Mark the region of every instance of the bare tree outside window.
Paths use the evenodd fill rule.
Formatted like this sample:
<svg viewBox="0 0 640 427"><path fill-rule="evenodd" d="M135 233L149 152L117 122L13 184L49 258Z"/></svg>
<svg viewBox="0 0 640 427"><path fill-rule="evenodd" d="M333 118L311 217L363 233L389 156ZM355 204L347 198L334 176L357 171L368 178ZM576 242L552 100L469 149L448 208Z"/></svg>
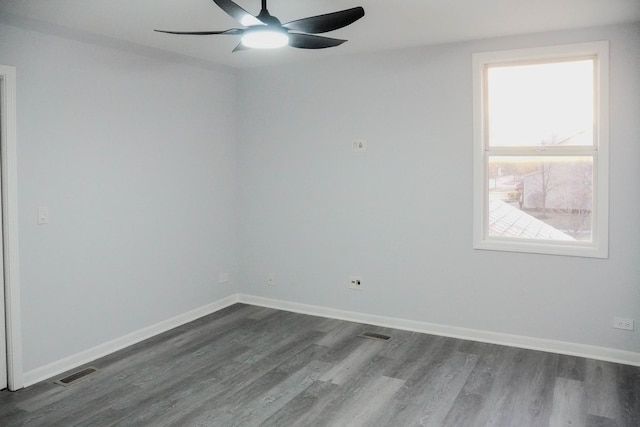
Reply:
<svg viewBox="0 0 640 427"><path fill-rule="evenodd" d="M569 235L577 240L591 240L591 218L593 206L593 166L591 157L561 156L562 157L494 156L489 163L494 184L489 190L489 200L497 199L512 205L521 211Z"/></svg>
<svg viewBox="0 0 640 427"><path fill-rule="evenodd" d="M529 197L533 204L541 210L540 219L547 219L547 200L549 193L553 191L557 186L553 181L553 166L551 162L546 162L542 161L539 165L537 176L538 183L537 188Z"/></svg>

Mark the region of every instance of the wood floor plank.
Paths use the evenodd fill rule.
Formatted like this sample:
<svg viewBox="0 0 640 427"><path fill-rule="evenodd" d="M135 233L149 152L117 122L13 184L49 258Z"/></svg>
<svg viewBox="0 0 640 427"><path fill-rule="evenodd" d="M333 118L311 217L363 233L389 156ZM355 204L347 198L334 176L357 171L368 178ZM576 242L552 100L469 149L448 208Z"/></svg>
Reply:
<svg viewBox="0 0 640 427"><path fill-rule="evenodd" d="M318 326L317 330L326 330L326 334L316 344L329 347L333 347L338 343L343 342L357 336L359 334L365 329L365 325L349 322L343 322L333 319L327 319L331 322L324 322Z"/></svg>
<svg viewBox="0 0 640 427"><path fill-rule="evenodd" d="M507 351L512 356L501 361L508 362L498 368L489 398L484 408L494 408L490 412L485 410L479 419L487 425L546 425L550 417L550 413L556 368L556 355L545 353L525 350ZM475 425L484 425L480 422Z"/></svg>
<svg viewBox="0 0 640 427"><path fill-rule="evenodd" d="M258 389L253 388L250 396L243 395L242 405L237 405L237 399L230 400L221 410L208 410L195 419L181 419L180 424L214 425L218 423L222 425L237 426L258 425L271 416L313 383L329 368L328 364L316 360L309 362L299 370L289 375L282 371L274 371L262 377L268 380Z"/></svg>
<svg viewBox="0 0 640 427"><path fill-rule="evenodd" d="M383 342L359 338L353 338L359 341L360 345L356 348L342 360L334 364L334 366L319 379L322 381L327 381L339 385L344 384L363 367L370 363L370 362L384 346Z"/></svg>
<svg viewBox="0 0 640 427"><path fill-rule="evenodd" d="M339 386L330 382L325 382L336 387L333 393L329 394L323 394L313 406L305 413L297 419L290 425L311 426L334 426L341 425L344 421L340 415L345 410L354 406L362 394L372 389L373 386L382 375L381 374L391 361L391 359L379 356L374 356L366 366L362 366L358 373L350 377L347 382ZM368 411L372 411L377 409L368 406L364 408Z"/></svg>
<svg viewBox="0 0 640 427"><path fill-rule="evenodd" d="M563 378L572 379L580 381L584 381L585 378L586 362L587 359L574 356L564 356L558 359L558 365L556 375Z"/></svg>
<svg viewBox="0 0 640 427"><path fill-rule="evenodd" d="M180 370L173 365L173 372L158 369L159 379L149 379L143 383L136 383L134 388L129 389L109 402L109 407L116 410L122 415L121 419L128 419L130 425L143 425L150 420L152 414L159 412L161 407L171 408L190 401L195 397L195 401L199 400L199 393L204 389L222 380L219 370L223 366L228 366L229 360L238 355L249 350L246 346L229 346L221 345L205 358L194 364L184 363ZM103 420L103 415L98 415L93 418L101 424L113 419L110 414L107 420ZM140 407L152 408L152 411L141 411Z"/></svg>
<svg viewBox="0 0 640 427"><path fill-rule="evenodd" d="M376 425L376 424L385 410L387 404L404 384L404 380L382 376L377 376L366 387L360 388L358 392L354 394L352 399L349 399L349 404L342 405L334 414L332 418L337 421L332 425L337 425L355 427L367 427Z"/></svg>
<svg viewBox="0 0 640 427"><path fill-rule="evenodd" d="M328 402L331 396L335 396L338 392L340 387L330 382L316 381L313 384L293 398L287 405L281 408L264 421L261 425L268 427L303 425L300 420L314 412L321 413L322 402Z"/></svg>
<svg viewBox="0 0 640 427"><path fill-rule="evenodd" d="M0 426L197 426L368 426L394 427L415 426L459 426L468 427L505 426L640 427L640 368L568 356L396 330L242 304L234 305L90 363L99 370L66 388L48 380L16 392L0 391ZM388 342L357 337L365 330L392 336Z"/></svg>
<svg viewBox="0 0 640 427"><path fill-rule="evenodd" d="M394 361L390 367L383 373L387 376L400 379L407 379L413 375L416 370L430 363L429 361L433 354L444 345L446 339L442 337L436 337L431 335L419 334L412 335L412 340L405 345L404 352L396 352Z"/></svg>
<svg viewBox="0 0 640 427"><path fill-rule="evenodd" d="M141 400L149 390L159 391L176 386L176 379L187 377L196 369L207 369L220 363L224 363L233 354L246 352L248 347L233 345L240 331L231 329L218 336L218 342L208 342L192 335L193 342L188 345L178 347L173 345L173 340L169 340L170 345L162 351L143 352L149 356L137 362L135 370L132 366L120 367L128 374L120 374L111 367L95 373L88 381L92 386L86 385L84 393L73 401L67 400L49 407L49 419L62 425L77 417L86 417L91 408L101 408L105 406L110 406L116 409L123 409L122 401L125 405ZM59 406L65 402L76 407L61 411ZM56 418L58 413L66 413L65 417L61 419ZM115 381L109 381L109 376L115 376ZM113 393L121 389L124 393Z"/></svg>
<svg viewBox="0 0 640 427"><path fill-rule="evenodd" d="M580 426L586 425L587 416L586 409L586 398L583 383L579 381L557 377L554 389L553 407L549 423L549 427Z"/></svg>
<svg viewBox="0 0 640 427"><path fill-rule="evenodd" d="M161 421L176 425L188 425L209 412L222 413L231 405L236 407L239 402L248 402L256 398L279 382L288 378L289 372L318 358L327 349L313 344L318 338L318 332L292 336L287 342L280 342L271 352L261 353L261 357L243 360L238 362L234 370L226 372L222 380L203 392L200 399L194 399L183 406L177 407L164 416Z"/></svg>
<svg viewBox="0 0 640 427"><path fill-rule="evenodd" d="M539 361L540 353L527 350L504 347L499 347L497 351L496 364L493 368L490 387L483 396L484 401L477 415L473 425L480 426L500 426L520 423L528 426L528 421L522 419L528 417L528 409L531 399L526 397L528 387L536 374Z"/></svg>
<svg viewBox="0 0 640 427"><path fill-rule="evenodd" d="M625 426L637 426L640 418L640 368L636 367L621 365L617 365L617 391L616 396L621 412L620 416L621 424Z"/></svg>
<svg viewBox="0 0 640 427"><path fill-rule="evenodd" d="M471 426L479 425L481 411L486 405L487 399L492 389L497 367L501 360L500 351L503 347L490 344L478 343L474 343L474 345L465 347L465 351L474 354L478 357L473 370L464 385L443 422L445 426Z"/></svg>
<svg viewBox="0 0 640 427"><path fill-rule="evenodd" d="M621 425L613 419L592 415L587 415L586 427L618 427Z"/></svg>
<svg viewBox="0 0 640 427"><path fill-rule="evenodd" d="M584 381L587 403L587 413L593 415L604 418L615 419L620 417L620 409L616 398L617 394L617 371L615 365L607 362L592 360L586 361L586 372Z"/></svg>
<svg viewBox="0 0 640 427"><path fill-rule="evenodd" d="M472 371L477 360L477 356L455 351L446 356L441 363L433 364L434 368L427 371L420 381L410 383L411 379L406 381L407 387L397 394L397 399L393 404L386 408L384 415L378 420L376 425L392 425L396 423L403 425L442 426L445 419L457 397Z"/></svg>
<svg viewBox="0 0 640 427"><path fill-rule="evenodd" d="M477 356L461 352L457 352L452 359L453 363L459 358L458 364L451 364L450 369L445 377L448 381L440 386L438 391L439 393L438 400L432 402L427 410L423 410L423 415L419 417L420 423L430 427L439 427L445 425L444 421L451 410L456 399L472 371L475 367L477 360Z"/></svg>

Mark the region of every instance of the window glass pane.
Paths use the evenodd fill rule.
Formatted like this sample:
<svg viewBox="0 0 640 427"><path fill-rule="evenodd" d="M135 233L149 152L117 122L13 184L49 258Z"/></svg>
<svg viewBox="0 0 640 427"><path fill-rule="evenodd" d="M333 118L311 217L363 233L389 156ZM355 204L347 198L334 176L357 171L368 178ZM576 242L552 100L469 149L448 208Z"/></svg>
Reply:
<svg viewBox="0 0 640 427"><path fill-rule="evenodd" d="M488 236L565 241L575 241L592 242L593 182L593 156L489 156L488 171Z"/></svg>
<svg viewBox="0 0 640 427"><path fill-rule="evenodd" d="M488 137L490 147L513 147L550 145L569 146L594 146L594 59L539 64L500 66L490 66L487 71L488 119Z"/></svg>

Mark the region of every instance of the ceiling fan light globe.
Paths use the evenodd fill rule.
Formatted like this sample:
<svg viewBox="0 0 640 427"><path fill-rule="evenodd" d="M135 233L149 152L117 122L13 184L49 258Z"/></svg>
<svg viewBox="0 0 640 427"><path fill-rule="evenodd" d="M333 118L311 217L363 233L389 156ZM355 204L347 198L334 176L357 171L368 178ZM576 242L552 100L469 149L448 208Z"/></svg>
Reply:
<svg viewBox="0 0 640 427"><path fill-rule="evenodd" d="M257 49L270 49L279 48L288 45L289 37L287 32L275 29L265 28L257 28L245 31L245 32L241 39L242 44L246 47Z"/></svg>

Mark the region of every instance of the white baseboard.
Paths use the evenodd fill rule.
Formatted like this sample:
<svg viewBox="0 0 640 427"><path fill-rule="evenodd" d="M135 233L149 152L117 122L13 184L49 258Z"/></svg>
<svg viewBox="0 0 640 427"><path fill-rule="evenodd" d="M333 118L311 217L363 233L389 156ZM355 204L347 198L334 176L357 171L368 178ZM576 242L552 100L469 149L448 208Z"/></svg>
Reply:
<svg viewBox="0 0 640 427"><path fill-rule="evenodd" d="M92 348L24 373L23 382L25 387L55 376L162 333L222 309L239 302L259 306L324 317L429 334L542 351L588 358L636 366L640 366L640 353L595 346L486 331L402 319L336 309L242 294L235 294L220 300Z"/></svg>
<svg viewBox="0 0 640 427"><path fill-rule="evenodd" d="M240 294L238 298L238 302L306 314L380 326L429 334L508 346L588 358L636 366L640 366L640 353L603 347L523 336L436 324L341 310L318 306Z"/></svg>
<svg viewBox="0 0 640 427"><path fill-rule="evenodd" d="M238 295L236 294L158 323L116 339L97 346L65 358L24 373L23 378L24 387L28 386L70 370L147 339L227 307L238 302Z"/></svg>

